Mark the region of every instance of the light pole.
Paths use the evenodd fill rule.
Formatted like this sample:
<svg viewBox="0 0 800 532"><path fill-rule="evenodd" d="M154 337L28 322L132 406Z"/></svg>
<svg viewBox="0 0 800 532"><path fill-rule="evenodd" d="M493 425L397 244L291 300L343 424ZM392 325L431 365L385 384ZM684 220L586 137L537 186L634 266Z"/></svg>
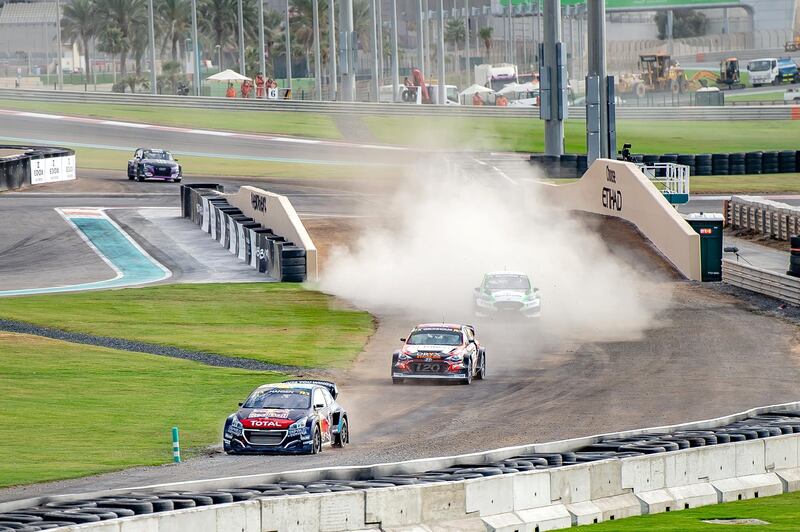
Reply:
<svg viewBox="0 0 800 532"><path fill-rule="evenodd" d="M471 86L471 58L470 35L470 11L469 0L465 0L465 15L464 19L465 29L465 52L466 56L465 60L466 78L466 85Z"/></svg>
<svg viewBox="0 0 800 532"><path fill-rule="evenodd" d="M285 22L286 28L285 32L286 64L287 87L291 93L292 87L292 69L291 46L291 38L289 10L290 9L289 0L286 0L286 11Z"/></svg>
<svg viewBox="0 0 800 532"><path fill-rule="evenodd" d="M444 4L443 0L439 0L438 27L438 82L438 99L437 103L440 105L444 104L446 100L445 73L445 58L444 35Z"/></svg>
<svg viewBox="0 0 800 532"><path fill-rule="evenodd" d="M564 123L566 104L564 100L566 84L565 75L565 66L562 59L561 26L561 19L560 0L544 0L544 43L542 47L543 51L543 72L547 75L541 88L542 100L540 108L541 118L545 120L545 150L547 155L557 156L563 155Z"/></svg>
<svg viewBox="0 0 800 532"><path fill-rule="evenodd" d="M154 28L154 23L153 0L148 0L149 22L148 28L149 30L149 42L151 66L151 90L152 94L157 94L156 58Z"/></svg>
<svg viewBox="0 0 800 532"><path fill-rule="evenodd" d="M383 27L382 8L383 0L375 0L376 10L377 26L376 30L377 32L377 39L376 44L378 51L379 77L379 83L382 83L383 77L385 73L385 67L383 42Z"/></svg>
<svg viewBox="0 0 800 532"><path fill-rule="evenodd" d="M371 29L371 39L373 44L372 51L372 89L374 93L375 102L380 102L380 75L379 52L378 32L377 30L378 20L377 13L380 0L371 0L371 14L372 18Z"/></svg>
<svg viewBox="0 0 800 532"><path fill-rule="evenodd" d="M342 0L340 4L340 13L342 29L342 36L343 42L340 42L340 49L342 50L341 77L341 91L343 101L351 102L355 100L356 90L355 82L356 72L354 43L354 37L353 0Z"/></svg>
<svg viewBox="0 0 800 532"><path fill-rule="evenodd" d="M63 54L62 49L61 20L60 0L56 0L56 16L57 38L57 64L58 86L59 90L63 90L63 77L62 58Z"/></svg>
<svg viewBox="0 0 800 532"><path fill-rule="evenodd" d="M244 37L243 10L242 0L237 0L238 20L239 64L240 73L244 76L246 76L245 56Z"/></svg>
<svg viewBox="0 0 800 532"><path fill-rule="evenodd" d="M218 44L214 46L218 56L218 68L221 72L222 70L222 56L221 45Z"/></svg>
<svg viewBox="0 0 800 532"><path fill-rule="evenodd" d="M337 101L337 67L336 63L337 59L336 52L336 43L335 4L335 0L329 0L329 51L328 56L330 81L329 85L330 89L330 97L331 101Z"/></svg>
<svg viewBox="0 0 800 532"><path fill-rule="evenodd" d="M392 23L392 44L392 86L393 102L399 102L399 93L398 89L399 83L399 68L398 45L397 11L397 5L396 0L392 0L391 25Z"/></svg>
<svg viewBox="0 0 800 532"><path fill-rule="evenodd" d="M319 17L319 0L313 0L312 4L313 12L314 51L315 92L315 98L322 101L321 74L321 61L320 40Z"/></svg>
<svg viewBox="0 0 800 532"><path fill-rule="evenodd" d="M265 46L264 12L263 1L265 0L257 0L259 7L259 68L262 75L265 75L266 71Z"/></svg>
<svg viewBox="0 0 800 532"><path fill-rule="evenodd" d="M424 38L424 30L423 7L423 0L417 0L418 7L417 28L417 59L418 67L424 78L425 72L425 61Z"/></svg>
<svg viewBox="0 0 800 532"><path fill-rule="evenodd" d="M196 0L192 0L192 38L193 52L194 92L196 96L200 96L200 68L198 35L197 22L197 11Z"/></svg>
<svg viewBox="0 0 800 532"><path fill-rule="evenodd" d="M609 148L608 94L606 83L607 74L606 69L605 28L605 0L589 0L587 4L588 40L588 65L587 78L596 78L599 85L599 126L598 130L599 142L594 141L594 146L588 146L590 163L593 161L592 155L594 154L601 158L607 158L611 156ZM587 106L589 102L587 86ZM587 128L591 125L587 121Z"/></svg>

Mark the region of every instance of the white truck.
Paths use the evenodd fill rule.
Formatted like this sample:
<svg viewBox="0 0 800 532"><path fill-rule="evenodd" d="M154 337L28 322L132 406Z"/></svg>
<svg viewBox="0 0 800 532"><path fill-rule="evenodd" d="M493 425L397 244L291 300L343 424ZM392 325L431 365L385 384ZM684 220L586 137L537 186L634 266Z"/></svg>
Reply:
<svg viewBox="0 0 800 532"><path fill-rule="evenodd" d="M779 84L781 81L777 58L762 58L749 61L747 68L750 75L750 82L754 88L769 84Z"/></svg>
<svg viewBox="0 0 800 532"><path fill-rule="evenodd" d="M398 99L400 103L408 103L420 105L427 103L434 104L438 104L438 85L432 84L426 84L425 87L430 97L429 103L424 101L422 92L419 88L414 86L410 87L403 85L398 85L396 89L399 96ZM458 98L458 88L454 85L445 85L446 91L446 96L445 105L460 105ZM392 85L385 85L380 87L379 92L379 102L384 103L393 103Z"/></svg>
<svg viewBox="0 0 800 532"><path fill-rule="evenodd" d="M486 64L476 65L474 68L475 83L493 89L495 92L501 90L506 84L518 82L518 73L516 65L503 63L496 65Z"/></svg>
<svg viewBox="0 0 800 532"><path fill-rule="evenodd" d="M784 103L791 104L800 105L800 88L794 88L786 90L784 94Z"/></svg>

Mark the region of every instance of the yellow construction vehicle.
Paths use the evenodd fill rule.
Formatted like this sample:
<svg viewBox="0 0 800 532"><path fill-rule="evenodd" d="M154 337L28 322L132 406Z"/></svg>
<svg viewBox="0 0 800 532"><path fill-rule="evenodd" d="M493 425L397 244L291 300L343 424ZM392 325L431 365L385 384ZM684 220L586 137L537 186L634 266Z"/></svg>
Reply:
<svg viewBox="0 0 800 532"><path fill-rule="evenodd" d="M739 89L744 88L744 84L740 81L740 70L738 58L729 58L721 61L720 64L720 74L716 81L717 86L721 89Z"/></svg>
<svg viewBox="0 0 800 532"><path fill-rule="evenodd" d="M792 52L800 50L800 33L794 37L794 40L786 43L784 48L786 52Z"/></svg>
<svg viewBox="0 0 800 532"><path fill-rule="evenodd" d="M675 94L684 93L689 90L689 82L684 71L677 62L673 63L671 56L661 53L640 55L639 60L639 74L625 74L620 77L617 87L618 93L632 93L641 98L648 92L660 92L669 91Z"/></svg>

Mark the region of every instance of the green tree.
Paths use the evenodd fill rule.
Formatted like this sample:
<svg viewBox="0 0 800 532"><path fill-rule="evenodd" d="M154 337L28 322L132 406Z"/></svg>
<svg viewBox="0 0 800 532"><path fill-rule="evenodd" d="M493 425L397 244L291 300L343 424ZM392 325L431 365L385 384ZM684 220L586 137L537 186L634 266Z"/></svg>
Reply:
<svg viewBox="0 0 800 532"><path fill-rule="evenodd" d="M89 44L91 40L96 34L97 27L96 18L93 0L73 0L73 2L65 4L63 8L63 14L61 22L62 28L62 34L68 39L74 42L79 42L81 48L84 56L86 79L88 80L91 73L91 67L89 57Z"/></svg>
<svg viewBox="0 0 800 532"><path fill-rule="evenodd" d="M490 50L492 45L493 27L485 27L479 29L479 36L483 43L485 48L485 56L484 60L488 61Z"/></svg>
<svg viewBox="0 0 800 532"><path fill-rule="evenodd" d="M238 10L236 0L202 0L199 6L199 22L206 33L211 35L213 45L219 45L223 52L231 49L234 31L234 28L237 24L236 20L238 15Z"/></svg>
<svg viewBox="0 0 800 532"><path fill-rule="evenodd" d="M102 24L107 28L106 33L112 29L118 30L116 42L119 46L120 64L120 71L123 78L127 78L127 64L128 54L133 50L137 33L148 33L141 30L145 29L146 12L144 0L97 0L97 13Z"/></svg>
<svg viewBox="0 0 800 532"><path fill-rule="evenodd" d="M673 9L673 38L687 38L701 36L707 34L708 24L708 20L705 14L697 10L691 9ZM658 28L658 39L665 40L669 38L668 31L668 15L667 11L659 11L655 16L655 21Z"/></svg>
<svg viewBox="0 0 800 532"><path fill-rule="evenodd" d="M178 61L178 48L179 42L189 34L191 25L191 3L187 0L159 0L156 11L158 30L162 37L161 49L163 53L167 43L171 43L171 61L175 62Z"/></svg>
<svg viewBox="0 0 800 532"><path fill-rule="evenodd" d="M98 34L98 50L110 54L112 57L112 65L116 56L121 54L125 49L124 37L121 30L116 27L107 27ZM116 67L113 67L114 78L116 81Z"/></svg>

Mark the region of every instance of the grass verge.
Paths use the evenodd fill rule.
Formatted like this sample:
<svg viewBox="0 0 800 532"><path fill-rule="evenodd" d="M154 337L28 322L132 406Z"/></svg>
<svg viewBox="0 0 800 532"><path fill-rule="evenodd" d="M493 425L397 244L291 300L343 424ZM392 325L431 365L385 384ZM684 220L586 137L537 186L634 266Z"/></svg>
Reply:
<svg viewBox="0 0 800 532"><path fill-rule="evenodd" d="M635 153L701 153L796 149L796 139L800 137L800 121L755 121L739 122L709 121L673 121L617 120L617 143L631 142ZM366 117L362 119L380 142L428 147L452 148L457 147L503 151L544 152L544 123L538 119L500 118L417 117L412 120L404 117ZM565 124L565 149L571 153L586 153L584 121L568 120Z"/></svg>
<svg viewBox="0 0 800 532"><path fill-rule="evenodd" d="M215 157L190 156L175 154L182 166L185 177L206 176L268 178L274 177L287 178L365 178L374 179L400 176L401 170L396 166L329 164L279 162ZM78 168L83 169L111 170L124 171L128 161L132 155L132 151L83 147L64 145L76 151Z"/></svg>
<svg viewBox="0 0 800 532"><path fill-rule="evenodd" d="M789 494L709 506L699 508L617 520L590 526L586 531L593 532L613 531L618 532L632 531L665 532L684 532L718 530L732 528L742 528L748 530L767 530L771 532L797 532L800 521L800 491ZM757 519L769 523L768 525L728 526L701 522L715 519Z"/></svg>
<svg viewBox="0 0 800 532"><path fill-rule="evenodd" d="M342 136L332 119L326 115L302 112L267 111L263 112L181 108L106 104L54 103L35 101L0 99L0 108L56 114L94 117L152 124L259 133L268 133L331 139L338 139Z"/></svg>
<svg viewBox="0 0 800 532"><path fill-rule="evenodd" d="M165 285L145 288L6 298L0 299L0 316L69 331L128 339L235 357L250 358L282 365L310 367L345 367L361 351L373 329L372 317L364 312L333 308L334 301L330 296L303 288L295 284L265 283Z"/></svg>
<svg viewBox="0 0 800 532"><path fill-rule="evenodd" d="M758 102L775 101L783 104L784 90L779 91L758 93L748 93L742 94L726 95L726 100L745 102L749 101Z"/></svg>
<svg viewBox="0 0 800 532"><path fill-rule="evenodd" d="M190 457L219 441L222 421L256 385L283 379L281 374L209 367L193 362L66 343L32 336L0 333L0 446L0 487L76 477L112 471L134 466L163 464L172 461L170 429L173 425L180 428L183 457Z"/></svg>

